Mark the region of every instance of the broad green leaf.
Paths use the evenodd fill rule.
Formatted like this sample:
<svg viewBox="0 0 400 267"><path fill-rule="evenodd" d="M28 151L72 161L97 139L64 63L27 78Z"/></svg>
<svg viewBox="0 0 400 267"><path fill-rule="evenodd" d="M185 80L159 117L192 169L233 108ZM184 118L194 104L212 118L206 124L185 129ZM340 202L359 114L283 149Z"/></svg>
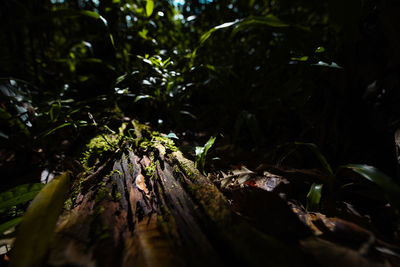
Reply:
<svg viewBox="0 0 400 267"><path fill-rule="evenodd" d="M5 210L13 206L32 200L39 192L44 186L44 184L40 183L36 183L32 184L26 184L20 185L9 190L4 192L0 193L0 211Z"/></svg>
<svg viewBox="0 0 400 267"><path fill-rule="evenodd" d="M323 185L321 184L319 184L313 183L307 195L307 199L306 208L307 211L314 211L318 210L321 197L322 189Z"/></svg>
<svg viewBox="0 0 400 267"><path fill-rule="evenodd" d="M317 157L320 162L321 163L328 174L333 176L334 174L332 169L330 165L325 157L314 143L309 143L295 142L296 145L300 145L305 146L311 149Z"/></svg>
<svg viewBox="0 0 400 267"><path fill-rule="evenodd" d="M150 17L153 12L154 8L154 1L152 0L147 0L146 3L146 13L147 17Z"/></svg>
<svg viewBox="0 0 400 267"><path fill-rule="evenodd" d="M6 231L18 225L22 219L22 217L18 217L13 219L12 219L6 222L1 224L0 227L0 235L1 235Z"/></svg>
<svg viewBox="0 0 400 267"><path fill-rule="evenodd" d="M31 203L22 219L21 223L18 228L16 234L16 239L11 258L11 266L17 267L24 266L42 266L54 233L56 223L61 212L69 189L69 180L70 178L68 173L65 173L54 179L43 188Z"/></svg>
<svg viewBox="0 0 400 267"><path fill-rule="evenodd" d="M397 211L400 211L400 186L396 183L388 176L382 172L378 169L372 166L360 164L348 164L350 165L341 166L341 168L347 168L352 170L368 180L373 182L379 186L383 191L387 199Z"/></svg>

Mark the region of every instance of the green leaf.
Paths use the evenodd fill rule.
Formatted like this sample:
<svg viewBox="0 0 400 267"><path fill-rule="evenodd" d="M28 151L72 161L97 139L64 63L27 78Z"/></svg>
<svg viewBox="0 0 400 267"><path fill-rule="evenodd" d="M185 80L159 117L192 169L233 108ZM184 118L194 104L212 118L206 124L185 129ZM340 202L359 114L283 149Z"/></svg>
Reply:
<svg viewBox="0 0 400 267"><path fill-rule="evenodd" d="M96 19L100 19L102 17L99 14L93 11L86 10L82 10L80 11L79 11L82 15Z"/></svg>
<svg viewBox="0 0 400 267"><path fill-rule="evenodd" d="M330 165L325 157L321 152L315 143L311 143L295 142L296 145L306 146L306 147L310 148L317 157L320 162L321 163L328 174L333 176L334 174L332 169Z"/></svg>
<svg viewBox="0 0 400 267"><path fill-rule="evenodd" d="M22 217L18 217L13 219L12 219L6 222L1 224L0 227L0 235L1 235L6 231L18 225L22 219Z"/></svg>
<svg viewBox="0 0 400 267"><path fill-rule="evenodd" d="M134 101L135 103L143 99L153 98L149 95L140 95L136 97Z"/></svg>
<svg viewBox="0 0 400 267"><path fill-rule="evenodd" d="M314 211L318 210L321 197L322 189L323 185L321 184L319 184L313 183L307 195L306 210L307 211Z"/></svg>
<svg viewBox="0 0 400 267"><path fill-rule="evenodd" d="M26 266L42 266L54 233L55 226L64 204L69 188L69 180L70 178L68 173L65 173L54 179L43 188L31 203L22 219L21 223L16 232L16 239L11 258L11 265L15 267Z"/></svg>
<svg viewBox="0 0 400 267"><path fill-rule="evenodd" d="M126 80L126 79L128 76L128 74L126 73L118 77L117 78L115 82L115 85L117 85L125 80Z"/></svg>
<svg viewBox="0 0 400 267"><path fill-rule="evenodd" d="M396 183L388 176L382 172L378 169L372 166L360 164L351 164L343 166L339 168L347 168L357 173L368 180L373 182L379 186L383 191L387 199L395 209L399 212L400 210L400 186Z"/></svg>
<svg viewBox="0 0 400 267"><path fill-rule="evenodd" d="M147 0L146 3L146 13L147 17L150 17L153 12L154 8L154 1L152 0Z"/></svg>
<svg viewBox="0 0 400 267"><path fill-rule="evenodd" d="M211 148L214 143L216 139L216 137L210 137L210 138L207 142L203 147L199 147L199 146L195 148L195 152L196 156L195 166L196 168L198 167L203 171L204 171L205 161L208 150Z"/></svg>
<svg viewBox="0 0 400 267"><path fill-rule="evenodd" d="M0 211L5 210L13 206L32 200L39 192L44 186L44 184L40 183L36 183L32 184L26 184L20 185L9 190L4 192L0 193Z"/></svg>
<svg viewBox="0 0 400 267"><path fill-rule="evenodd" d="M315 53L321 53L325 52L325 48L321 46L319 47L317 47L316 51L315 49Z"/></svg>
<svg viewBox="0 0 400 267"><path fill-rule="evenodd" d="M59 129L64 128L64 127L72 125L72 123L71 122L67 122L67 123L62 124L46 132L43 136L47 136Z"/></svg>
<svg viewBox="0 0 400 267"><path fill-rule="evenodd" d="M240 21L238 20L236 20L236 21L224 23L220 25L214 27L202 35L200 39L200 45L202 45L212 34L214 32L217 30L218 30L230 27L234 25Z"/></svg>
<svg viewBox="0 0 400 267"><path fill-rule="evenodd" d="M309 57L308 56L304 56L302 57L292 57L291 60L300 61L307 61Z"/></svg>

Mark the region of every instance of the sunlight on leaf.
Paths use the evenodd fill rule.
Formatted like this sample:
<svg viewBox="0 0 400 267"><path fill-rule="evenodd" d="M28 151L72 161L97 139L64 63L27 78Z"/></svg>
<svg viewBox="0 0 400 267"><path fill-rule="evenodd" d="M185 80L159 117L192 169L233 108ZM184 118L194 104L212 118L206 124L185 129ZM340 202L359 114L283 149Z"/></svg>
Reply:
<svg viewBox="0 0 400 267"><path fill-rule="evenodd" d="M152 0L147 0L146 3L146 13L147 17L150 17L153 12L154 6L154 1Z"/></svg>
<svg viewBox="0 0 400 267"><path fill-rule="evenodd" d="M307 61L309 57L308 56L304 56L302 57L292 57L291 60L300 61Z"/></svg>
<svg viewBox="0 0 400 267"><path fill-rule="evenodd" d="M317 62L319 63L313 64L312 64L313 66L326 67L330 68L343 69L342 67L337 64L338 63L333 62L330 64L327 63L322 61Z"/></svg>
<svg viewBox="0 0 400 267"><path fill-rule="evenodd" d="M325 48L321 46L319 47L317 47L316 51L315 49L315 53L321 53L325 52Z"/></svg>
<svg viewBox="0 0 400 267"><path fill-rule="evenodd" d="M230 27L234 25L240 21L238 20L234 20L236 21L224 23L220 25L214 27L202 35L200 39L200 45L202 45L212 34L214 32L217 30L218 30Z"/></svg>
<svg viewBox="0 0 400 267"><path fill-rule="evenodd" d="M134 101L135 103L143 99L147 99L152 98L150 95L140 95L136 97Z"/></svg>
<svg viewBox="0 0 400 267"><path fill-rule="evenodd" d="M179 139L175 133L169 133L169 134L164 137L166 137L170 139Z"/></svg>
<svg viewBox="0 0 400 267"><path fill-rule="evenodd" d="M195 163L195 167L198 168L204 172L204 170L205 162L208 150L211 148L214 143L216 139L216 137L211 137L203 147L196 146L195 151L196 159Z"/></svg>
<svg viewBox="0 0 400 267"><path fill-rule="evenodd" d="M313 183L307 195L307 199L306 210L309 211L314 211L318 210L321 197L322 189L323 185L321 184L319 184Z"/></svg>

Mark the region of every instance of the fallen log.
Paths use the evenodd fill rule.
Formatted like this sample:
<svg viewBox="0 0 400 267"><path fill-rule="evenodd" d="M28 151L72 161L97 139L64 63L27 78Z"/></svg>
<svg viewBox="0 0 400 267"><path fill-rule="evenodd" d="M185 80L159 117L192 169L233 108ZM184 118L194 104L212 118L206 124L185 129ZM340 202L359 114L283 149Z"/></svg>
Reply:
<svg viewBox="0 0 400 267"><path fill-rule="evenodd" d="M235 213L222 193L203 175L194 167L194 163L183 156L170 139L150 130L145 126L133 123L134 137L121 138L122 134L129 130L129 126L121 130L119 138L114 138L114 143L106 146L108 151L101 153L101 158L93 161L93 149L86 152L92 163L86 166L87 171L80 180L75 181L70 197L66 203L68 207L59 219L54 240L48 255L47 264L53 266L223 266L243 264L245 266L300 266L305 265L305 258L298 250L296 244L287 244L257 229Z"/></svg>

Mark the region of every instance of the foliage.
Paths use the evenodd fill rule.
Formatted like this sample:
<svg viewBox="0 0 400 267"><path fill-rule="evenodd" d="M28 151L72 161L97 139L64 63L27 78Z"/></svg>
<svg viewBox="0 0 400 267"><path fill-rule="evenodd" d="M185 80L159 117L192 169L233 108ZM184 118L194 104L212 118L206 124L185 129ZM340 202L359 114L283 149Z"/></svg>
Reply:
<svg viewBox="0 0 400 267"><path fill-rule="evenodd" d="M216 137L210 137L210 138L206 143L203 147L198 146L195 149L196 158L195 163L195 168L198 168L205 173L204 170L206 159L207 153L214 143L216 139Z"/></svg>
<svg viewBox="0 0 400 267"><path fill-rule="evenodd" d="M322 189L323 185L321 184L319 184L313 183L311 186L309 191L307 195L306 210L309 211L315 211L319 209L319 205L322 193Z"/></svg>
<svg viewBox="0 0 400 267"><path fill-rule="evenodd" d="M38 183L34 183L36 184L24 184L16 187L4 192L0 193L0 211L5 211L5 210L24 202L26 202L33 199L37 194L43 188L44 184Z"/></svg>
<svg viewBox="0 0 400 267"><path fill-rule="evenodd" d="M392 179L382 172L376 168L372 166L361 164L350 164L340 167L343 168L347 168L352 170L357 173L362 177L378 185L384 193L387 199L390 203L398 215L400 211L400 188L398 184Z"/></svg>

